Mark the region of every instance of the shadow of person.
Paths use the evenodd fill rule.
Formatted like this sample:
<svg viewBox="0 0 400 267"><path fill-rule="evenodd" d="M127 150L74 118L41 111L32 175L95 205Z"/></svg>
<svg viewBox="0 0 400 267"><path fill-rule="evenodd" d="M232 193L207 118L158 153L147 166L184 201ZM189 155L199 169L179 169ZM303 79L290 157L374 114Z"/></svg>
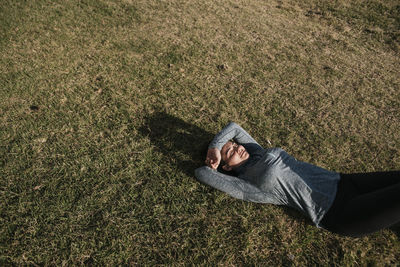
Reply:
<svg viewBox="0 0 400 267"><path fill-rule="evenodd" d="M194 176L194 170L199 167L204 165L204 162L209 142L213 139L213 134L210 133L199 127L164 112L159 112L146 118L144 125L138 130L142 135L149 137L152 144L164 155L165 159L170 165L178 167L182 172L189 176Z"/></svg>
<svg viewBox="0 0 400 267"><path fill-rule="evenodd" d="M400 223L398 223L388 228L392 231L392 232L396 234L397 237L400 241Z"/></svg>

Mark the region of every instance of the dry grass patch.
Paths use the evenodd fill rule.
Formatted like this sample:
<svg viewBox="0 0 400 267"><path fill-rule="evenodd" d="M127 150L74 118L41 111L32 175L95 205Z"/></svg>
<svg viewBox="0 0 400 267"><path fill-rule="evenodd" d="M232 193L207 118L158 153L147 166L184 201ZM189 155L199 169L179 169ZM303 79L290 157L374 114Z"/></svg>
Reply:
<svg viewBox="0 0 400 267"><path fill-rule="evenodd" d="M350 172L400 169L399 6L396 1L263 1L209 0L181 1L76 0L56 1L3 1L0 5L0 95L2 100L0 118L0 264L102 265L136 264L304 265L394 265L400 260L399 227L358 239L343 238L314 227L298 213L284 208L238 201L194 181L193 169L203 164L202 150L216 132L229 121L237 121L265 146L280 146L300 159L337 171Z"/></svg>

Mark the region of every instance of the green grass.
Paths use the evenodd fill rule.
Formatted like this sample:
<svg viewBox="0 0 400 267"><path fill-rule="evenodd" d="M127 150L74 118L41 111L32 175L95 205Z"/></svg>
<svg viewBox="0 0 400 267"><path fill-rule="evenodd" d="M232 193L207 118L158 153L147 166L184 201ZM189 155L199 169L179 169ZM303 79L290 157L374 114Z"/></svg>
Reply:
<svg viewBox="0 0 400 267"><path fill-rule="evenodd" d="M396 265L400 260L400 230L398 226L360 239L345 238L317 228L298 212L281 207L242 202L197 182L193 175L193 170L203 164L205 147L215 133L229 121L237 121L263 145L281 147L299 159L339 172L356 172L400 169L400 63L399 56L400 6L397 1L327 1L311 0L297 1L225 0L221 1L101 0L36 1L7 0L0 3L0 240L0 265L157 264L265 265Z"/></svg>

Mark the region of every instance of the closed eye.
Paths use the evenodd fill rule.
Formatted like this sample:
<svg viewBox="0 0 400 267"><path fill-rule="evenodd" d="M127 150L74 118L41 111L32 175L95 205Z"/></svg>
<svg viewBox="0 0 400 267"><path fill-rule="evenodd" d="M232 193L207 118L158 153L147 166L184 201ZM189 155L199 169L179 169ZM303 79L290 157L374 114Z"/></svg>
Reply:
<svg viewBox="0 0 400 267"><path fill-rule="evenodd" d="M228 158L231 156L232 148L232 146L227 150L226 155Z"/></svg>
<svg viewBox="0 0 400 267"><path fill-rule="evenodd" d="M238 144L234 143L233 144L228 151L229 153L229 157L231 157L234 153L235 149L237 148Z"/></svg>

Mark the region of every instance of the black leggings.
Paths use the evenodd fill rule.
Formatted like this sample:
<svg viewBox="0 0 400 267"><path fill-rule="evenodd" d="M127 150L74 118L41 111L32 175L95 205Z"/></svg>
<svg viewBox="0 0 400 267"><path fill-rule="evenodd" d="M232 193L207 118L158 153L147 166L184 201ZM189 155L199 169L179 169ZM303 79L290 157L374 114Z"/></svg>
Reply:
<svg viewBox="0 0 400 267"><path fill-rule="evenodd" d="M336 196L332 206L322 220L321 225L329 231L348 236L359 237L391 226L400 222L400 171L392 171L388 172L361 173L351 174L341 174L341 178L339 182Z"/></svg>

